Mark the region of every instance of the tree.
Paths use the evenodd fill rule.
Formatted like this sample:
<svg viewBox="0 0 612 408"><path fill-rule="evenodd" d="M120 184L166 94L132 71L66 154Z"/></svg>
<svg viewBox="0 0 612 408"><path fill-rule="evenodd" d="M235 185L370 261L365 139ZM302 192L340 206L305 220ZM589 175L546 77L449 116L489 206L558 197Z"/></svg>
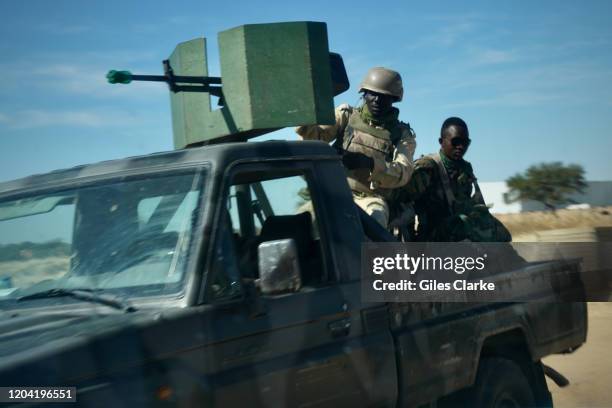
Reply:
<svg viewBox="0 0 612 408"><path fill-rule="evenodd" d="M580 165L572 164L566 166L559 162L554 162L550 163L543 163L531 166L526 170L524 174L516 174L505 181L510 191L504 195L504 201L508 204L519 201L528 200L536 201L542 203L548 210L555 211L559 206L567 204L576 203L569 196L575 193L583 193L587 185L584 179L584 170Z"/></svg>

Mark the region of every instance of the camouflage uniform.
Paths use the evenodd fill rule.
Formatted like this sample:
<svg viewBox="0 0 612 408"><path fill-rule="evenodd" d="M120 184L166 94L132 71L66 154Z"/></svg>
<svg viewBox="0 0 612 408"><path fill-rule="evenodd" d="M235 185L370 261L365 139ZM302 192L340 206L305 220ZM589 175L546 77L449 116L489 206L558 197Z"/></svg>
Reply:
<svg viewBox="0 0 612 408"><path fill-rule="evenodd" d="M336 123L332 125L309 125L297 127L296 131L304 140L319 140L327 142L335 141L344 151L357 153L361 153L373 159L374 163L374 170L364 169L347 170L348 181L353 193L355 202L382 225L387 227L389 216L389 208L386 201L390 196L391 190L403 186L408 182L413 170L413 157L416 146L415 135L409 125L398 120L399 111L395 108L383 118L376 119L368 112L366 104L357 109L343 103L335 111Z"/></svg>
<svg viewBox="0 0 612 408"><path fill-rule="evenodd" d="M477 242L509 242L511 237L507 229L489 213L470 163L464 160L451 160L441 152L437 155L425 156L417 160L411 180L404 188L395 191L393 202L397 205L392 209L397 216L411 206L418 217L416 236L409 237L419 241L442 242L450 242L467 240ZM411 234L414 230L414 224L407 228ZM445 171L448 176L440 175L441 171ZM445 188L445 177L449 184Z"/></svg>

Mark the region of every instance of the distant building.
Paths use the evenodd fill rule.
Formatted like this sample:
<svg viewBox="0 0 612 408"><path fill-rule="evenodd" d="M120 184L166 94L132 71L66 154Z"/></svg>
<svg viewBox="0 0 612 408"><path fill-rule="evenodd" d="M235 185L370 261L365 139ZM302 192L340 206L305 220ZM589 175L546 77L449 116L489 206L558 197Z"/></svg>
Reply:
<svg viewBox="0 0 612 408"><path fill-rule="evenodd" d="M509 191L505 182L481 182L479 184L483 193L486 203L490 206L493 213L517 213L529 211L541 211L546 209L543 204L529 200L506 205L503 196ZM612 205L612 181L592 181L587 183L587 187L584 194L575 194L570 197L578 204L587 204L592 207L599 206L608 206ZM565 208L565 205L560 208Z"/></svg>
<svg viewBox="0 0 612 408"><path fill-rule="evenodd" d="M479 182L479 185L483 194L485 201L493 213L517 213L522 212L522 207L520 203L505 204L503 197L503 195L509 191L505 182L501 181L502 182Z"/></svg>

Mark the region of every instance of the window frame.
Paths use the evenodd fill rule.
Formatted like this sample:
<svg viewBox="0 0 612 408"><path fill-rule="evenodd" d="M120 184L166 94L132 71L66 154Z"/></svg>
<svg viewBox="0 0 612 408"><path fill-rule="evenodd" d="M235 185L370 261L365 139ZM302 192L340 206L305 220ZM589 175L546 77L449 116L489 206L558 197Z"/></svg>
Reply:
<svg viewBox="0 0 612 408"><path fill-rule="evenodd" d="M75 178L60 179L44 187L38 187L26 188L0 194L0 203L35 196L56 194L68 191L77 190L118 183L126 183L147 180L163 179L168 177L191 176L197 181L199 190L194 209L197 213L197 217L192 218L190 227L189 240L189 246L184 250L188 255L181 280L174 284L179 290L166 293L133 297L133 301L137 302L141 299L152 298L159 298L180 299L185 302L192 289L195 271L200 262L200 252L204 238L201 233L203 222L208 216L209 208L207 204L212 185L211 181L212 175L210 162L203 162L199 163L185 163L164 167L155 167L136 169L131 169ZM76 220L73 219L73 231L76 226ZM77 215L75 210L74 218ZM78 204L76 199L74 204Z"/></svg>
<svg viewBox="0 0 612 408"><path fill-rule="evenodd" d="M201 303L212 304L225 304L243 301L248 295L244 285L240 284L240 295L214 299L212 295L213 269L213 262L215 262L215 255L224 238L222 228L227 228L227 222L224 218L230 215L227 210L227 201L230 197L230 190L237 176L249 173L270 173L273 177L248 181L249 185L257 181L274 180L293 177L304 177L307 186L310 193L316 220L319 237L319 243L321 247L322 287L327 287L338 284L339 280L334 268L333 253L330 249L329 240L330 235L327 230L326 213L322 207L325 201L321 198L321 192L317 182L317 173L315 164L310 160L283 160L264 162L240 162L228 168L225 172L213 220L213 233L211 245L208 252L206 266L204 267L205 275L200 295ZM238 271L242 273L235 257L233 261Z"/></svg>

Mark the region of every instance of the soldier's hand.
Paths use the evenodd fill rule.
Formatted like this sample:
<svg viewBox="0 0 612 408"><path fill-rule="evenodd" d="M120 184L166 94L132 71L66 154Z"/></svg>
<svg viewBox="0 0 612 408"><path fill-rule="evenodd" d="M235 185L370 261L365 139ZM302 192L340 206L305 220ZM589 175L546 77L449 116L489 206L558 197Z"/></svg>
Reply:
<svg viewBox="0 0 612 408"><path fill-rule="evenodd" d="M350 170L361 169L367 169L372 171L374 167L374 160L362 153L352 152L345 152L342 158L343 163L346 168Z"/></svg>

